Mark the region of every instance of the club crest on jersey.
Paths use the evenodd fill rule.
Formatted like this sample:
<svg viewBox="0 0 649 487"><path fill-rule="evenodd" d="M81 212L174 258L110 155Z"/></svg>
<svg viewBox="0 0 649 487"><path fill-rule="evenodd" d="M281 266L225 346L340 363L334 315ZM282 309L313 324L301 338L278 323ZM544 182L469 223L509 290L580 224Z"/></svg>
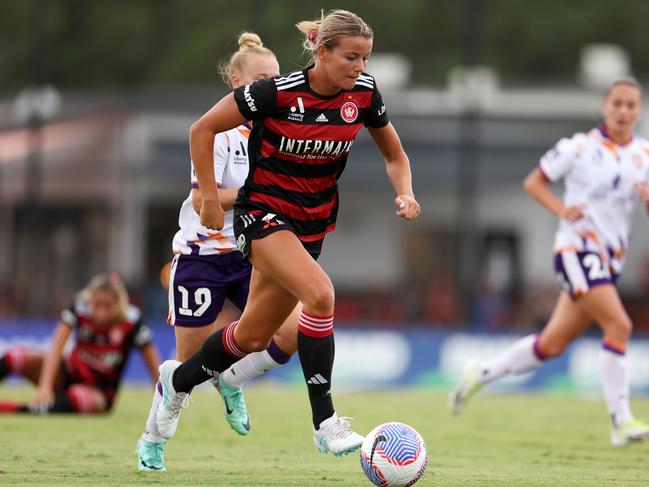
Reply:
<svg viewBox="0 0 649 487"><path fill-rule="evenodd" d="M358 116L358 108L356 104L352 101L348 101L343 104L341 108L341 116L345 122L350 123L354 122Z"/></svg>

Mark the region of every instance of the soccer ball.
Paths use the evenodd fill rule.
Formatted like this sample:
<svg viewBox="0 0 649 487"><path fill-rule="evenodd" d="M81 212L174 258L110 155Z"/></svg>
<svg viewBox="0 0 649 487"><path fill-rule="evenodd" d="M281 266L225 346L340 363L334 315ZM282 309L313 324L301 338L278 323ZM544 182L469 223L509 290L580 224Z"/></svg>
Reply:
<svg viewBox="0 0 649 487"><path fill-rule="evenodd" d="M420 434L413 428L405 424L397 422L391 422L377 426L366 437L361 447L360 454L361 466L368 479L378 486L383 487L404 487L411 486L420 479L426 468L428 456L425 444Z"/></svg>

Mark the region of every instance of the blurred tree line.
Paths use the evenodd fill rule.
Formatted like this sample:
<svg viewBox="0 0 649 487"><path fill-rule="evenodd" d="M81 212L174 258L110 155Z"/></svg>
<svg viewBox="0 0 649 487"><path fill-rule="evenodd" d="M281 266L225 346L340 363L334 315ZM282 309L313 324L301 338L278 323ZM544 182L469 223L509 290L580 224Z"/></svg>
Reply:
<svg viewBox="0 0 649 487"><path fill-rule="evenodd" d="M297 21L318 17L320 9L345 8L360 14L375 30L375 51L404 53L413 61L413 80L415 84L443 84L449 68L462 63L485 63L494 66L505 81L574 80L582 45L587 43L608 42L621 45L630 52L635 73L641 77L649 73L649 57L645 55L646 21L649 6L645 0L571 0L413 0L347 0L343 2L290 0L0 0L0 91L12 91L28 83L47 81L63 87L212 83L217 80L215 65L235 48L235 36L243 30L256 31L279 58L283 72L303 64L300 33L293 26Z"/></svg>

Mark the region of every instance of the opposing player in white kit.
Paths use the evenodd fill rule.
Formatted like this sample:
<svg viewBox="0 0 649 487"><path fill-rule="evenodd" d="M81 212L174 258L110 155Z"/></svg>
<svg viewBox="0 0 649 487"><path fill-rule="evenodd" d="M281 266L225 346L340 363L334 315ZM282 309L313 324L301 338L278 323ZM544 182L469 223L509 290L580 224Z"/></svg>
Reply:
<svg viewBox="0 0 649 487"><path fill-rule="evenodd" d="M632 132L642 110L642 90L634 79L624 79L614 83L606 93L603 106L604 124L586 133L577 133L569 139L565 138L542 157L539 167L533 170L524 182L524 187L531 196L560 219L554 247L556 272L563 286L558 302L548 323L540 334L522 338L494 359L482 364L475 362L467 366L461 381L451 395L451 408L456 415L483 385L509 374L519 375L537 368L546 360L557 356L595 320L604 333L599 360L605 398L612 421L611 442L614 447L649 438L649 426L633 417L629 403L629 386L628 367L625 354L632 329L632 323L622 304L616 288L616 283L622 269L629 239L631 214L638 201L645 203L649 212L649 142ZM563 202L550 191L549 184L563 178L565 186Z"/></svg>
<svg viewBox="0 0 649 487"><path fill-rule="evenodd" d="M247 122L239 127L216 135L214 142L214 168L223 207L226 211L224 227L219 231L208 229L201 225L196 208L200 209L201 201L200 191L192 162L191 192L182 205L179 216L179 229L173 240L174 257L171 268L169 287L169 321L175 328L177 360L184 361L198 350L206 339L217 329L217 318L227 298L242 311L247 300L252 267L238 249L232 226L232 208L239 188L243 185L249 171L248 140L251 128ZM297 348L297 324L299 313L299 306L274 337L267 350L248 355L211 381L224 400L226 420L239 435L247 435L250 429L250 421L240 385L248 379L266 372L287 362ZM234 88L279 74L279 67L273 52L264 47L256 34L242 33L238 40L240 48L221 69L224 80ZM155 425L155 415L162 393L158 384L146 428L138 443L138 469L148 471L165 471L164 458L165 439L160 435ZM176 406L178 415L188 398L185 394Z"/></svg>

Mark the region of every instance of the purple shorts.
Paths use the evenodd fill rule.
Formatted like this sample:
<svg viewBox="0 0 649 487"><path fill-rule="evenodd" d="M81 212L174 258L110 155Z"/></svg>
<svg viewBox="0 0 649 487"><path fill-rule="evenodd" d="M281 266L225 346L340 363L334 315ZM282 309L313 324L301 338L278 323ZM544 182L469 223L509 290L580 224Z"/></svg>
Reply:
<svg viewBox="0 0 649 487"><path fill-rule="evenodd" d="M603 261L601 256L597 252L583 251L565 251L555 254L554 258L555 272L560 281L562 286L569 295L574 299L586 294L593 287L605 284L611 284L615 285L618 279L619 275L611 270L607 261Z"/></svg>
<svg viewBox="0 0 649 487"><path fill-rule="evenodd" d="M199 327L208 325L214 322L222 309L226 298L241 310L245 307L248 295L252 267L239 251L235 251L224 254L212 255L175 255L172 264L169 287L169 300L170 322L173 326L190 327Z"/></svg>

